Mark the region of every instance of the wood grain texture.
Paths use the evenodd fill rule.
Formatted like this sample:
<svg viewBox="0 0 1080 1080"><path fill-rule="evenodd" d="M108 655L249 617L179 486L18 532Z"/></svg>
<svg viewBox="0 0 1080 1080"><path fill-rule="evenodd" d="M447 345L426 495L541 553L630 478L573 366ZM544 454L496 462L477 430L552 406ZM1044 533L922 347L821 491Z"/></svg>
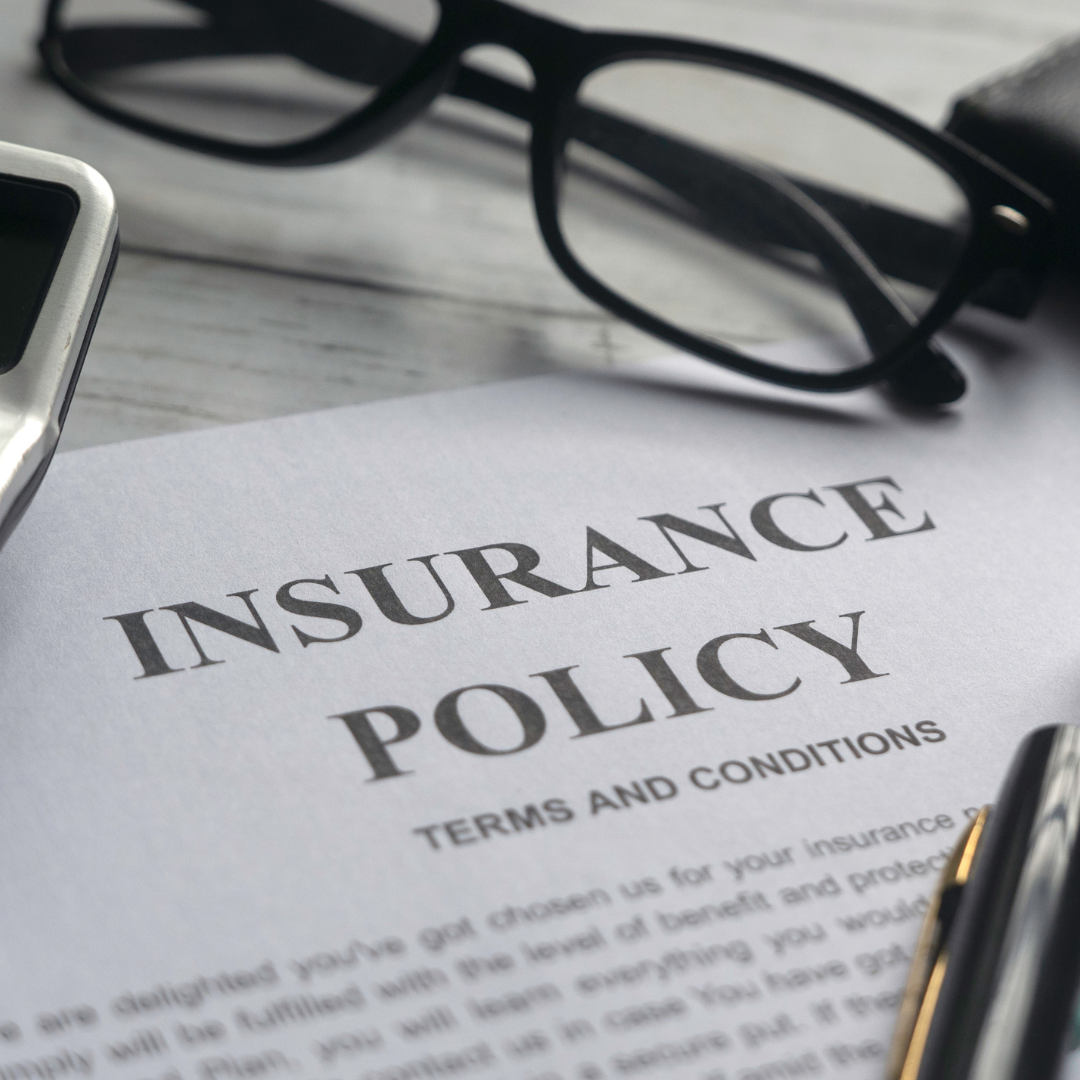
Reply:
<svg viewBox="0 0 1080 1080"><path fill-rule="evenodd" d="M570 364L599 365L669 351L593 306L559 275L537 235L529 201L524 127L451 102L362 159L314 170L263 170L217 162L158 145L98 121L39 76L32 48L40 6L30 0L0 0L0 138L72 154L98 167L114 185L120 204L124 252L69 418L62 449L539 372ZM932 123L940 122L954 93L1079 28L1072 0L755 0L547 0L527 5L581 25L640 29L715 40L768 53L829 73Z"/></svg>

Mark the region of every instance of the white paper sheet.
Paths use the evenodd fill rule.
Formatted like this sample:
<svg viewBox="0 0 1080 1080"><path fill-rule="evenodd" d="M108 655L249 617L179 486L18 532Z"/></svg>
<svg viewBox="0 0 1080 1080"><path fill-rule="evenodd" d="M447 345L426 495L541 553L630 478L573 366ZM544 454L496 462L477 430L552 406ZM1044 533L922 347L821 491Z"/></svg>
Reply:
<svg viewBox="0 0 1080 1080"><path fill-rule="evenodd" d="M1079 685L1080 373L1066 311L1020 333L993 319L971 325L952 342L974 383L970 398L936 418L894 411L870 393L835 400L766 393L676 360L644 379L542 378L62 455L0 561L0 1078L128 1077L139 1080L275 1077L769 1078L879 1075L922 905L968 811L991 799L1016 742L1035 725L1073 720ZM540 557L525 585L494 576L529 563L525 549L475 549L524 544ZM349 608L289 610L284 585L292 597ZM590 528L596 588L585 590ZM379 574L414 620L393 608Z"/></svg>

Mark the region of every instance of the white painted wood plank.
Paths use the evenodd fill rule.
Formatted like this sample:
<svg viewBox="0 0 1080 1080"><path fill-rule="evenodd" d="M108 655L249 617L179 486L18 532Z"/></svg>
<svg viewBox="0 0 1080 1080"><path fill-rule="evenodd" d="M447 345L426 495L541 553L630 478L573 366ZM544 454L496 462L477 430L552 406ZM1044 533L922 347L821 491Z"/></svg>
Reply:
<svg viewBox="0 0 1080 1080"><path fill-rule="evenodd" d="M579 0L528 0L523 6L581 25L655 30L661 32L695 33L723 40L726 26L735 12L748 12L756 16L762 36L776 17L793 16L825 23L861 27L917 27L937 32L958 32L967 36L1004 37L1027 36L1047 32L1065 35L1078 27L1074 0L1038 0L1034 3L1019 5L1013 0L622 0L617 4L583 3ZM782 30L773 36L784 37Z"/></svg>
<svg viewBox="0 0 1080 1080"><path fill-rule="evenodd" d="M655 341L596 308L581 314L541 313L510 306L367 289L280 274L124 252L69 414L62 443L64 449L235 422L552 371L561 367L640 359L658 352Z"/></svg>

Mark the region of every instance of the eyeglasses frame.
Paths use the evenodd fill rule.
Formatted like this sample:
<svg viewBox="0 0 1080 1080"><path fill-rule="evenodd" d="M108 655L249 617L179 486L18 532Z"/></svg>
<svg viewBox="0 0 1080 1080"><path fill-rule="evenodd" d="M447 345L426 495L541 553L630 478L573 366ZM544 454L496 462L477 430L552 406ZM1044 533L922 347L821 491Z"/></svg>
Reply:
<svg viewBox="0 0 1080 1080"><path fill-rule="evenodd" d="M464 53L477 46L498 45L517 53L532 68L530 163L533 203L540 233L557 266L582 293L628 323L669 343L748 376L795 389L830 392L858 389L892 376L949 321L971 294L1002 273L1022 295L1017 307L1030 305L1052 256L1053 204L1045 196L948 132L931 130L887 105L819 74L760 54L688 39L581 29L515 7L503 0L437 0L441 14L435 31L408 69L360 108L316 135L286 143L262 146L231 142L173 128L118 109L95 95L69 67L64 57L61 15L67 0L49 0L39 52L50 75L71 97L109 121L177 147L244 164L305 168L342 161L370 150L420 116L437 97L451 89ZM772 81L862 118L931 159L953 177L968 199L971 212L969 235L949 280L908 336L863 366L830 373L798 371L773 365L682 330L627 300L603 284L578 262L562 234L558 214L558 191L573 110L581 84L593 72L616 62L656 59L698 63Z"/></svg>

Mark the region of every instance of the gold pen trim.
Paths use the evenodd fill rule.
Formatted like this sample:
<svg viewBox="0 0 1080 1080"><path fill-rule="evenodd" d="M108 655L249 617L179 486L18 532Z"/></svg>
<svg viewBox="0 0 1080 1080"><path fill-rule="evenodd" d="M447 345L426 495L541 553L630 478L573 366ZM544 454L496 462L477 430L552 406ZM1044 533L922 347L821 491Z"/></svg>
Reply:
<svg viewBox="0 0 1080 1080"><path fill-rule="evenodd" d="M900 1080L916 1080L918 1073L948 961L948 954L944 950L938 957L925 988L925 993L922 999L915 1023L902 1065Z"/></svg>
<svg viewBox="0 0 1080 1080"><path fill-rule="evenodd" d="M923 921L885 1070L886 1080L917 1080L932 1020L948 964L947 929L942 924L943 899L951 890L963 888L969 878L990 811L985 805L960 837L940 877Z"/></svg>

